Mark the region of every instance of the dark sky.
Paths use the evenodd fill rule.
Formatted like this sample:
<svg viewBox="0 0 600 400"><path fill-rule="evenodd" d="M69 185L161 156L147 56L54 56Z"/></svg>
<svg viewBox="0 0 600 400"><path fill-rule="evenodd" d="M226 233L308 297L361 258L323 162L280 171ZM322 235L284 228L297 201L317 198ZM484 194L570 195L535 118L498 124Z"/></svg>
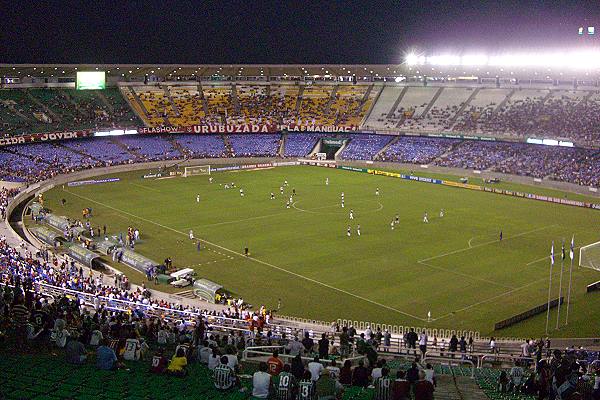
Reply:
<svg viewBox="0 0 600 400"><path fill-rule="evenodd" d="M234 1L213 2L209 1L127 0L110 1L94 0L31 1L27 0L12 1L0 0L0 63L360 63L398 63L406 51L414 48L430 52L453 51L502 51L520 49L561 49L585 46L600 47L600 1L579 2L575 1L368 1ZM599 31L595 37L580 38L576 33L579 25L596 25Z"/></svg>

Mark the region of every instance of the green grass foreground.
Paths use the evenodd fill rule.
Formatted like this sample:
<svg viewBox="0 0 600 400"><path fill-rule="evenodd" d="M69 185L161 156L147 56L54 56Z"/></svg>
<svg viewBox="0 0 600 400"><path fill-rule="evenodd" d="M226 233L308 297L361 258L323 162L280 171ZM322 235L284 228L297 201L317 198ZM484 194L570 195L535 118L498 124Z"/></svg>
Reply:
<svg viewBox="0 0 600 400"><path fill-rule="evenodd" d="M545 329L545 314L501 331L493 332L493 323L547 302L550 242L555 241L557 258L554 273L553 297L557 297L560 268L560 243L575 234L576 247L599 241L600 211L361 173L305 166L296 166L254 171L214 173L212 185L206 176L166 179L142 179L142 171L113 175L121 178L121 182L66 188L56 187L45 195L46 205L59 215L81 218L81 208L92 207L94 216L90 219L95 226L107 225L109 233L125 232L128 226L139 227L142 239L135 250L159 262L169 255L177 267L193 267L199 276L215 281L252 304L275 308L281 298L281 314L325 320L341 318L404 325L478 330L483 334L502 336L541 336ZM575 266L569 326L550 332L552 336L586 337L599 335L600 295L585 293L585 285L600 279L599 272ZM502 188L583 199L579 196L545 189L501 183ZM205 242L200 252L188 237L190 229ZM124 269L135 283L146 279L140 274ZM289 210L285 205L294 187L297 193ZM568 285L568 258L563 279L564 296ZM397 214L400 222L392 230L390 224ZM225 189L223 184L235 182L236 189ZM288 183L283 196L279 193L285 179ZM242 255L245 246L250 248L251 257ZM429 224L422 223L425 211L429 214ZM60 206L60 198L68 200L65 207ZM555 326L556 316L553 311L551 327ZM342 191L346 208L340 206ZM351 208L354 212L354 220L348 219ZM445 209L445 217L439 217L440 209ZM361 237L356 232L358 223L361 227ZM426 322L429 310L433 321ZM501 229L505 239L498 240ZM560 318L564 321L564 306Z"/></svg>

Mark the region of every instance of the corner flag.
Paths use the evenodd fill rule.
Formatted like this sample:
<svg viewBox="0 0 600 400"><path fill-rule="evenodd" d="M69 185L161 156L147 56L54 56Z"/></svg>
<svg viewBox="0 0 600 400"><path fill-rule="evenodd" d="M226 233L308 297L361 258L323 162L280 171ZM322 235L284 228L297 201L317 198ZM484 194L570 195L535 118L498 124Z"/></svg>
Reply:
<svg viewBox="0 0 600 400"><path fill-rule="evenodd" d="M555 260L554 253L554 241L552 242L551 253L551 265L554 265Z"/></svg>
<svg viewBox="0 0 600 400"><path fill-rule="evenodd" d="M562 248L561 259L564 260L566 256L565 254L564 239L562 243Z"/></svg>
<svg viewBox="0 0 600 400"><path fill-rule="evenodd" d="M574 258L574 236L573 234L572 239L570 246L570 259L573 260Z"/></svg>

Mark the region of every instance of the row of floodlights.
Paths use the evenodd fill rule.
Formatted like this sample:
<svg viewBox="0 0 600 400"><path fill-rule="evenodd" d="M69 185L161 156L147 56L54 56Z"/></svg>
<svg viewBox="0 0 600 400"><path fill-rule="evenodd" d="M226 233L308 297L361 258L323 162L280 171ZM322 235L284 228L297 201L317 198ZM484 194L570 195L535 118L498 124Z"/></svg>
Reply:
<svg viewBox="0 0 600 400"><path fill-rule="evenodd" d="M407 55L405 59L406 64L410 66L428 65L435 66L459 66L518 67L534 67L587 69L600 68L600 52L568 52L542 53L538 54L534 53L491 55L476 54L464 55L453 55L449 54L433 55L419 55L412 53Z"/></svg>

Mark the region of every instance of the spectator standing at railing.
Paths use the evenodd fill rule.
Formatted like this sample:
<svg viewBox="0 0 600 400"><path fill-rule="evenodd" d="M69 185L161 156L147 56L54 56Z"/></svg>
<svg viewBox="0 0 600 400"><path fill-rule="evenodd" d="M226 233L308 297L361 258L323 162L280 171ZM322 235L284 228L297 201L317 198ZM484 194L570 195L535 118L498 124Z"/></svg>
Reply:
<svg viewBox="0 0 600 400"><path fill-rule="evenodd" d="M421 352L422 357L425 357L425 355L427 351L427 347L428 337L425 331L422 331L419 337L419 348Z"/></svg>
<svg viewBox="0 0 600 400"><path fill-rule="evenodd" d="M304 334L304 338L302 340L302 344L304 347L304 351L309 354L313 352L314 346L314 342L312 338L310 336L309 332L305 332Z"/></svg>
<svg viewBox="0 0 600 400"><path fill-rule="evenodd" d="M406 336L405 340L407 344L407 354L410 353L410 349L414 349L414 353L416 356L416 343L418 339L418 337L415 331L414 332L414 328L410 328L410 330Z"/></svg>
<svg viewBox="0 0 600 400"><path fill-rule="evenodd" d="M318 342L318 345L319 357L323 359L327 359L329 354L329 346L330 342L327 338L325 333L323 333L321 338Z"/></svg>

